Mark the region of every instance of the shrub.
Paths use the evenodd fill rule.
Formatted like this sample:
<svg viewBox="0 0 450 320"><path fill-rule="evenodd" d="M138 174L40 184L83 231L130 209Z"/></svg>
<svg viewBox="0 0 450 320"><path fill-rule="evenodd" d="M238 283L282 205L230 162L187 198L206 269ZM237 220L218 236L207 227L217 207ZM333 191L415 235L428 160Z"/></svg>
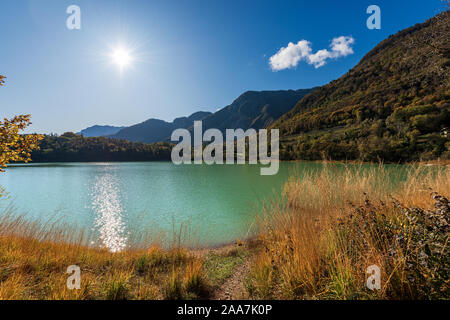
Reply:
<svg viewBox="0 0 450 320"><path fill-rule="evenodd" d="M128 297L129 290L128 285L128 277L119 274L115 276L111 279L106 282L105 287L105 296L106 300L126 300Z"/></svg>
<svg viewBox="0 0 450 320"><path fill-rule="evenodd" d="M178 270L174 268L173 268L172 272L167 281L165 288L165 298L169 300L179 300L184 298L182 281Z"/></svg>

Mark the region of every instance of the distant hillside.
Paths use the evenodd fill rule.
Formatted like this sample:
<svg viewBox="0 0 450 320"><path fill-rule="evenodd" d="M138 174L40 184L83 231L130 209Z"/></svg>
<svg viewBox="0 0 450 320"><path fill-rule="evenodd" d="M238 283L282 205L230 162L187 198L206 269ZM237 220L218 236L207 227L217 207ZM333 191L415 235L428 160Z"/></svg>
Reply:
<svg viewBox="0 0 450 320"><path fill-rule="evenodd" d="M106 136L115 134L119 131L126 127L120 127L110 126L104 125L106 126L94 125L78 132L77 134L81 135L85 137L95 137Z"/></svg>
<svg viewBox="0 0 450 320"><path fill-rule="evenodd" d="M244 93L240 96L230 105L203 119L203 129L216 128L224 132L227 129L232 129L241 128L245 130L249 128L259 129L264 128L270 125L281 116L293 108L297 102L307 94L313 91L313 89L302 89L298 90L262 91L249 91Z"/></svg>
<svg viewBox="0 0 450 320"><path fill-rule="evenodd" d="M169 161L171 153L172 144L166 143L157 143L151 144L139 143L135 143L125 140L121 140L102 137L91 137L87 138L70 132L66 132L60 136L52 135L46 135L43 140L39 143L40 149L32 152L31 157L34 162L83 162L118 161Z"/></svg>
<svg viewBox="0 0 450 320"><path fill-rule="evenodd" d="M267 127L282 115L291 109L303 96L312 91L312 89L303 89L301 90L271 91L250 91L246 92L239 97L230 105L214 113L206 112L197 112L188 117L177 118L171 123L161 120L155 119L151 119L136 125L125 128L116 133L109 136L111 138L124 139L136 142L152 143L162 141L169 141L172 133L175 129L182 128L192 129L193 122L199 120L203 120L203 129L216 128L222 130L239 128L246 129L251 128L258 129Z"/></svg>
<svg viewBox="0 0 450 320"><path fill-rule="evenodd" d="M281 155L283 159L321 159L325 157L338 160L353 159L368 161L404 161L434 159L438 157L450 158L449 148L450 144L445 128L449 126L450 88L449 84L450 46L449 36L450 32L449 10L425 22L399 32L380 43L361 60L359 64L342 77L312 92L299 101L294 108L279 119L271 127L280 129L282 140Z"/></svg>
<svg viewBox="0 0 450 320"><path fill-rule="evenodd" d="M212 114L209 112L197 112L187 117L176 118L172 123L157 119L150 119L144 122L125 128L110 136L111 138L120 139L125 139L134 142L140 142L151 143L169 140L172 133L175 129L191 127L195 121L203 119Z"/></svg>

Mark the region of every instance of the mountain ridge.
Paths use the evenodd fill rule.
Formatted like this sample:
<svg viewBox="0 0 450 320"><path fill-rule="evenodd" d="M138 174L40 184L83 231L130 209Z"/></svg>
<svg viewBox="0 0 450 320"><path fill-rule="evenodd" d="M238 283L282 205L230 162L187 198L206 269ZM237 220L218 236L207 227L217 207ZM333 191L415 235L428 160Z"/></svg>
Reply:
<svg viewBox="0 0 450 320"><path fill-rule="evenodd" d="M285 90L245 91L229 105L221 109L209 116L203 119L203 130L214 128L218 129L224 133L226 129L235 129L239 128L245 130L252 128L256 130L266 128L281 116L292 108L296 103L299 100L307 94L315 90L316 88L309 89Z"/></svg>
<svg viewBox="0 0 450 320"><path fill-rule="evenodd" d="M172 122L167 122L163 120L151 118L139 123L122 129L115 134L108 136L110 138L119 139L123 139L135 142L152 143L164 141L170 138L172 131L179 128L187 128L193 125L194 121L201 120L212 113L210 112L200 111L194 113L187 117L181 117L177 118Z"/></svg>
<svg viewBox="0 0 450 320"><path fill-rule="evenodd" d="M237 98L229 105L219 110L214 113L202 111L196 112L187 117L180 117L175 119L171 122L153 118L148 119L140 123L128 127L124 127L114 133L101 136L117 139L125 139L134 142L155 143L153 142L169 141L171 135L174 130L180 128L192 130L194 121L203 121L203 129L217 128L223 132L227 129L234 129L241 128L245 130L250 128L259 129L267 127L282 115L293 107L298 100L316 88L311 89L283 90L246 91Z"/></svg>
<svg viewBox="0 0 450 320"><path fill-rule="evenodd" d="M269 127L280 129L282 159L293 159L316 160L327 158L335 160L392 161L422 160L450 156L448 138L439 132L449 125L450 88L449 83L450 48L448 38L450 32L449 10L424 22L402 30L382 41L363 57L357 65L341 77L303 97L293 108Z"/></svg>
<svg viewBox="0 0 450 320"><path fill-rule="evenodd" d="M95 137L106 136L111 135L116 133L122 129L126 127L125 126L117 127L118 126L102 125L95 125L86 128L76 133L85 137Z"/></svg>

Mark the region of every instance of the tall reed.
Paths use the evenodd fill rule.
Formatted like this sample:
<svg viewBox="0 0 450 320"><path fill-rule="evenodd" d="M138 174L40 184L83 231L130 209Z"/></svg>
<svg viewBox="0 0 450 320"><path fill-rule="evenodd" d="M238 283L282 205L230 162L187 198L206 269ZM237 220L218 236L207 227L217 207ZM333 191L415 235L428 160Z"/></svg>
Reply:
<svg viewBox="0 0 450 320"><path fill-rule="evenodd" d="M444 166L430 167L418 164L395 168L369 165L325 165L316 171L299 171L285 185L282 198L265 208L265 214L260 222L262 248L252 268L247 290L253 298L318 299L393 298L426 298L425 287L419 290L416 281L424 281L421 275L412 275L405 261L424 250L418 245L413 248L413 234L403 234L407 225L416 231L418 226L409 224L401 208L422 208L426 210L434 210L431 191L448 197L450 182L450 169ZM371 265L379 265L382 271L383 286L381 290L370 291L366 286L366 268ZM438 261L444 267L449 268L446 244L449 235L444 230L439 241L443 248ZM411 240L409 246L400 245L397 239L400 235ZM423 270L418 273L424 273L429 271ZM434 211L426 211L433 215Z"/></svg>

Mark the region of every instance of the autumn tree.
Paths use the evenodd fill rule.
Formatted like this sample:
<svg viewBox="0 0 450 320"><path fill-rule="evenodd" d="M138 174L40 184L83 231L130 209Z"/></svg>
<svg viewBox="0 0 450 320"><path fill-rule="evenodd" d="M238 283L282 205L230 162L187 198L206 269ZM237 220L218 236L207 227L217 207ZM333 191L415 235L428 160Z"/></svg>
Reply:
<svg viewBox="0 0 450 320"><path fill-rule="evenodd" d="M9 119L4 118L4 120L0 122L0 172L3 172L8 163L20 161L26 162L31 161L31 151L39 148L39 141L44 138L42 135L34 134L30 134L24 135L19 133L31 124L30 115L20 115ZM5 77L0 74L0 87L4 84Z"/></svg>

